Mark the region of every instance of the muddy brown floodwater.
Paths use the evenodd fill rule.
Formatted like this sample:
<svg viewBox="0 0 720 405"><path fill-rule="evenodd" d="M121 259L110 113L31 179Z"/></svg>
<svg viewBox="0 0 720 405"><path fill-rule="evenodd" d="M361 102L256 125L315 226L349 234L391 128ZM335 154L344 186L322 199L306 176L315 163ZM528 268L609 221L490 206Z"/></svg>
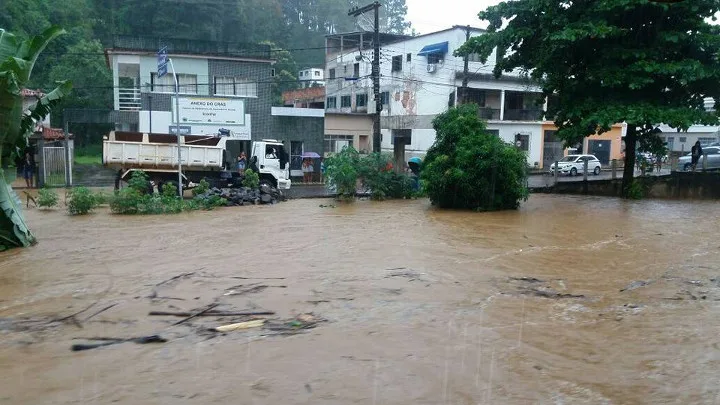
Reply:
<svg viewBox="0 0 720 405"><path fill-rule="evenodd" d="M720 396L720 273L719 204L704 202L621 201L612 199L534 195L519 211L495 213L440 212L424 201L359 202L334 208L329 200L297 200L273 206L242 207L174 216L120 217L103 212L73 219L60 212L28 211L28 219L41 243L33 248L0 253L0 403L5 404L570 404L713 404ZM180 318L148 315L148 311L195 311L215 302L218 310L274 310L268 321L291 329L255 328L219 334L207 329L250 318L197 317L174 327ZM130 342L79 352L69 350L82 337L134 337L160 333L169 342L142 345ZM309 330L288 319L307 313L324 321Z"/></svg>

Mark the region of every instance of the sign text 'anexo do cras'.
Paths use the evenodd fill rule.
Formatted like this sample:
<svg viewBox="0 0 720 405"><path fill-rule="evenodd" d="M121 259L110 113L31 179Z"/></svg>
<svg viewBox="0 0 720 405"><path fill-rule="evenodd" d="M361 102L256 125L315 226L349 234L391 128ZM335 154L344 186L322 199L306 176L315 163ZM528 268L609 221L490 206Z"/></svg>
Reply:
<svg viewBox="0 0 720 405"><path fill-rule="evenodd" d="M240 99L222 98L209 98L179 97L180 124L206 124L229 125L245 125L245 109L244 100Z"/></svg>

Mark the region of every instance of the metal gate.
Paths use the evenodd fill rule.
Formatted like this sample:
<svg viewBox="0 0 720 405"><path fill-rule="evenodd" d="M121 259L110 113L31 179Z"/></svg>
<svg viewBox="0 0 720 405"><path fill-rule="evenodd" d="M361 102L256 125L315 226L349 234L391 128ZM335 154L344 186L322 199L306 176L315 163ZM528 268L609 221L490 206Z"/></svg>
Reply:
<svg viewBox="0 0 720 405"><path fill-rule="evenodd" d="M48 186L66 186L66 153L64 147L43 147L43 160L42 164L43 168L43 174L44 184ZM72 170L70 166L70 184L72 184Z"/></svg>
<svg viewBox="0 0 720 405"><path fill-rule="evenodd" d="M563 144L561 140L556 136L556 131L550 130L546 130L544 133L543 160L543 168L549 168L555 161L559 160L563 157L564 153Z"/></svg>

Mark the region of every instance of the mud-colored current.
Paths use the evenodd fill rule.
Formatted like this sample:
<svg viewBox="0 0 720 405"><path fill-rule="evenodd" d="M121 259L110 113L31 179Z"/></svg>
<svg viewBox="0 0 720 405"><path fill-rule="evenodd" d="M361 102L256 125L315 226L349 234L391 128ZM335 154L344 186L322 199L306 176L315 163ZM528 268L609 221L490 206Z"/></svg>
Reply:
<svg viewBox="0 0 720 405"><path fill-rule="evenodd" d="M31 248L0 253L0 403L7 404L648 404L720 404L720 205L712 202L623 201L612 199L534 195L519 211L495 213L442 212L423 201L368 202L325 207L329 200L299 200L266 207L242 207L174 216L120 217L102 211L86 217L69 217L60 212L27 211L28 220L41 244ZM180 317L148 316L149 311L195 311L215 302L218 310L264 310L277 312L268 319L280 322L308 312L325 321L295 334L257 328L219 334L207 329L247 318L198 317L173 327ZM69 350L81 337L134 337L160 333L169 342L143 345L130 342L79 352Z"/></svg>

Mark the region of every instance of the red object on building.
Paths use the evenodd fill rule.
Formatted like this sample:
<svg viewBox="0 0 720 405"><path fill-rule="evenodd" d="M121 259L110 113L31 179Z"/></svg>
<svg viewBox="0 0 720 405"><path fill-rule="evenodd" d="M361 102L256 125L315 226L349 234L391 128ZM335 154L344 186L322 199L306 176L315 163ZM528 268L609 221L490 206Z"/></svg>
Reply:
<svg viewBox="0 0 720 405"><path fill-rule="evenodd" d="M291 106L296 108L324 108L325 94L325 87L310 87L307 88L283 92L282 96L283 98L283 104L286 106ZM322 107L317 104L323 103Z"/></svg>

